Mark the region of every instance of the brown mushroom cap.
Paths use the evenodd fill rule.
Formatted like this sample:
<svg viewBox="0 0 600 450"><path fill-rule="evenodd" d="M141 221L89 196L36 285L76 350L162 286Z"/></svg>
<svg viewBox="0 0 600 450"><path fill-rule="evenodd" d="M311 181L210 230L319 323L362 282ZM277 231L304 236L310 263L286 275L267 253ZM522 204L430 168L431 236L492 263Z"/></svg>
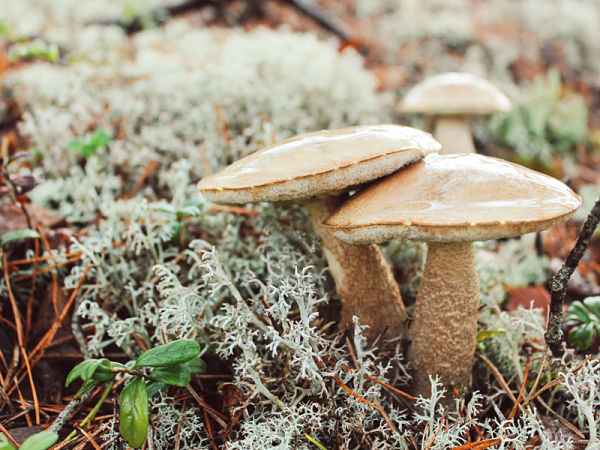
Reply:
<svg viewBox="0 0 600 450"><path fill-rule="evenodd" d="M431 152L439 151L440 145L427 133L412 128L395 125L374 125L322 131L305 134L284 141L251 154L235 162L219 173L202 179L198 184L198 188L209 200L221 203L248 203L264 201L278 201L309 198L332 192L338 192L389 174Z"/></svg>
<svg viewBox="0 0 600 450"><path fill-rule="evenodd" d="M489 114L497 112L508 112L511 108L510 101L501 91L488 81L478 76L466 73L452 72L431 76L413 87L406 95L399 106L400 111L407 113L419 113L445 115L470 115Z"/></svg>
<svg viewBox="0 0 600 450"><path fill-rule="evenodd" d="M581 198L563 183L551 177L503 160L475 154L457 154L439 155L433 154L378 182L351 198L324 222L338 238L351 243L382 242L397 238L422 241L463 242L511 237L548 228L569 218L581 204Z"/></svg>

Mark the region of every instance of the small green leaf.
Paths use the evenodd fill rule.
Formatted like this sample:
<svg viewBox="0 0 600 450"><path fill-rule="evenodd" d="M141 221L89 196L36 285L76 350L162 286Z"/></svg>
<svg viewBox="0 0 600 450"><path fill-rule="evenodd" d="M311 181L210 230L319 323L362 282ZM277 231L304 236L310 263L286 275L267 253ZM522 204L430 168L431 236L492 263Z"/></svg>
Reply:
<svg viewBox="0 0 600 450"><path fill-rule="evenodd" d="M206 364L202 359L198 358L193 358L185 363L184 366L193 374L201 373L205 373L206 371Z"/></svg>
<svg viewBox="0 0 600 450"><path fill-rule="evenodd" d="M184 206L176 211L177 219L181 220L183 218L188 216L195 217L199 216L200 215L200 211L197 207L193 206Z"/></svg>
<svg viewBox="0 0 600 450"><path fill-rule="evenodd" d="M57 433L46 430L35 434L27 438L20 447L20 450L46 450L56 443L59 437Z"/></svg>
<svg viewBox="0 0 600 450"><path fill-rule="evenodd" d="M98 381L93 379L85 380L79 391L75 394L74 398L77 399L79 398L88 391L92 389L99 383Z"/></svg>
<svg viewBox="0 0 600 450"><path fill-rule="evenodd" d="M110 365L112 370L119 369L126 369L126 367L125 365L118 362L112 361L111 360Z"/></svg>
<svg viewBox="0 0 600 450"><path fill-rule="evenodd" d="M91 134L90 139L90 145L95 148L106 147L111 140L111 136L103 130L97 129Z"/></svg>
<svg viewBox="0 0 600 450"><path fill-rule="evenodd" d="M7 437L2 433L0 433L0 450L15 450L14 446L11 444L10 443Z"/></svg>
<svg viewBox="0 0 600 450"><path fill-rule="evenodd" d="M480 342L484 340L492 337L498 334L506 333L506 330L500 329L493 329L489 330L486 330L482 331L477 334L477 342Z"/></svg>
<svg viewBox="0 0 600 450"><path fill-rule="evenodd" d="M74 150L85 158L89 158L94 155L97 149L106 147L111 140L111 136L102 130L95 130L90 136L88 141L79 138L75 138L70 141L67 148Z"/></svg>
<svg viewBox="0 0 600 450"><path fill-rule="evenodd" d="M161 382L151 382L147 387L148 398L149 397L151 397L155 395L162 390L168 387L168 384Z"/></svg>
<svg viewBox="0 0 600 450"><path fill-rule="evenodd" d="M574 329L568 334L567 340L569 344L577 346L579 349L584 350L588 349L591 344L594 334L594 328L595 328L593 323L588 323L580 327Z"/></svg>
<svg viewBox="0 0 600 450"><path fill-rule="evenodd" d="M145 381L141 378L134 378L125 386L121 392L120 397L121 402L120 407L120 424L119 428L122 436L127 441L129 445L135 448L141 447L144 443L146 439L147 430L149 423L149 411L147 387Z"/></svg>
<svg viewBox="0 0 600 450"><path fill-rule="evenodd" d="M74 367L69 373L66 378L65 387L67 387L76 379L80 377L83 370L88 366L94 363L95 359L90 359L81 362Z"/></svg>
<svg viewBox="0 0 600 450"><path fill-rule="evenodd" d="M82 380L86 381L92 378L94 374L97 370L102 365L106 368L112 373L109 360L105 358L99 359L92 360L92 363L84 367L81 372L81 376Z"/></svg>
<svg viewBox="0 0 600 450"><path fill-rule="evenodd" d="M136 367L164 367L179 364L187 361L197 356L200 352L200 347L197 341L183 339L159 346L142 353L136 362Z"/></svg>
<svg viewBox="0 0 600 450"><path fill-rule="evenodd" d="M156 368L152 370L150 377L154 380L172 385L184 387L188 385L191 379L191 372L183 365L175 365L166 367Z"/></svg>
<svg viewBox="0 0 600 450"><path fill-rule="evenodd" d="M38 232L34 230L28 229L23 229L21 230L14 230L3 234L0 242L0 246L3 246L11 242L18 240L31 239L36 239L41 237Z"/></svg>
<svg viewBox="0 0 600 450"><path fill-rule="evenodd" d="M589 297L583 300L583 303L588 309L592 314L596 316L597 320L600 320L600 296L596 296L592 297Z"/></svg>
<svg viewBox="0 0 600 450"><path fill-rule="evenodd" d="M588 323L591 319L588 312L587 308L583 304L582 302L578 301L573 301L568 307L566 311L569 315L569 317L574 317L578 320L584 323Z"/></svg>

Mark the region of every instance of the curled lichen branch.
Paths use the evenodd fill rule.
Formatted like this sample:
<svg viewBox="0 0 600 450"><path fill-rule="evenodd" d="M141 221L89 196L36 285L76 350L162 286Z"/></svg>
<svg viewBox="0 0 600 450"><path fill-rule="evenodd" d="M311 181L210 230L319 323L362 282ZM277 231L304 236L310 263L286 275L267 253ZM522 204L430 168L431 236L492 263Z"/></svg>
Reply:
<svg viewBox="0 0 600 450"><path fill-rule="evenodd" d="M575 245L571 251L560 269L551 279L549 283L551 298L547 330L544 336L547 344L552 353L556 357L560 357L564 352L563 334L560 328L563 318L563 306L566 295L568 281L572 275L589 244L591 238L600 220L600 197L594 205L584 223Z"/></svg>

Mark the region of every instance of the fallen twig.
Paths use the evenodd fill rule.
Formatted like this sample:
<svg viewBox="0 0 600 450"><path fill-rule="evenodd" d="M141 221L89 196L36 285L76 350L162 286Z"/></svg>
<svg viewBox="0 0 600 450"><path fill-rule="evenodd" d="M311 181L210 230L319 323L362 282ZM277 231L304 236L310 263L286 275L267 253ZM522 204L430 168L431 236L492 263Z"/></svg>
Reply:
<svg viewBox="0 0 600 450"><path fill-rule="evenodd" d="M564 353L564 348L563 333L560 327L563 320L563 307L566 296L567 286L568 282L589 245L590 240L600 221L600 197L594 205L587 217L575 244L561 268L551 279L549 283L549 289L551 296L547 330L544 336L547 344L554 357L561 357Z"/></svg>

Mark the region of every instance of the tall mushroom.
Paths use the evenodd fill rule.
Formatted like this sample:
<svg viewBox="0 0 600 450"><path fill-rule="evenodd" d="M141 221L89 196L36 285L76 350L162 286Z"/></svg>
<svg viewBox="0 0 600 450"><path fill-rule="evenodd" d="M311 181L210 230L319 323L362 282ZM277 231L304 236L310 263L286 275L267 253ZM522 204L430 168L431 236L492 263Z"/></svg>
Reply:
<svg viewBox="0 0 600 450"><path fill-rule="evenodd" d="M428 250L425 268L415 306L413 322L409 334L413 340L408 355L413 364L416 393L427 395L430 391L429 375L439 375L444 384L469 382L476 340L479 299L479 284L474 260L473 241L511 237L544 229L567 220L581 204L580 197L558 180L512 163L476 154L457 154L453 155L431 155L374 184L352 197L324 222L335 236L350 243L383 242L397 238L428 242Z"/></svg>
<svg viewBox="0 0 600 450"><path fill-rule="evenodd" d="M350 323L353 315L359 316L361 323L369 325L368 333L371 338L389 329L388 336L400 335L407 314L399 290L391 271L379 249L374 245L353 246L338 240L331 235L322 223L344 199L343 193L353 187L387 175L431 152L439 151L439 145L429 134L412 128L393 125L375 125L316 132L297 136L249 155L235 162L221 172L201 180L197 186L207 199L215 202L239 204L269 201L295 201L305 203L309 210L315 232L320 237L328 264L343 306L342 324Z"/></svg>
<svg viewBox="0 0 600 450"><path fill-rule="evenodd" d="M421 113L435 116L434 136L442 145L441 153L476 153L468 121L470 117L508 111L512 108L510 100L490 82L480 77L468 73L450 72L429 77L409 90L399 106L400 111L406 113Z"/></svg>

